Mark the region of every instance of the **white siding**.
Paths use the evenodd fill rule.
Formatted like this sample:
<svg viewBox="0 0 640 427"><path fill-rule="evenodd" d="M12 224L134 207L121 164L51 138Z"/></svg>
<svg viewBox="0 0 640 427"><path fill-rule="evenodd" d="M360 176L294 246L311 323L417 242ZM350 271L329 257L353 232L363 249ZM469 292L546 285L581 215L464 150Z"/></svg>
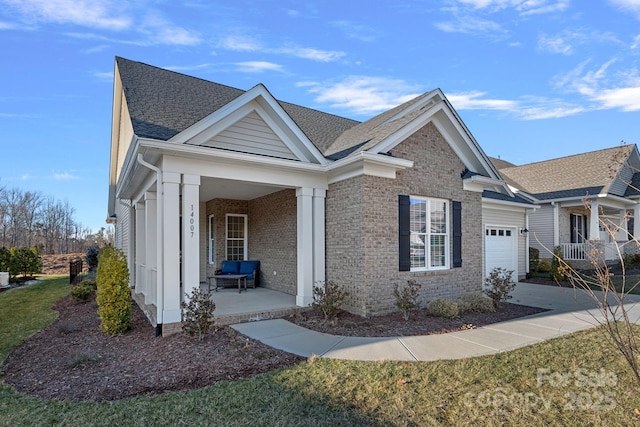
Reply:
<svg viewBox="0 0 640 427"><path fill-rule="evenodd" d="M526 236L520 234L520 229L525 228L525 214L524 209L502 209L498 207L490 207L484 203L482 213L483 217L483 237L484 231L487 225L494 226L499 226L513 228L515 233L517 244L517 255L518 273L519 277L523 277L527 271L527 257L528 249L526 243Z"/></svg>
<svg viewBox="0 0 640 427"><path fill-rule="evenodd" d="M116 247L121 250L126 255L130 278L130 284L133 284L133 279L134 267L131 263L133 259L132 255L133 251L134 238L129 238L133 235L134 231L132 230L133 222L131 218L132 214L132 209L128 200L117 200L116 215L117 215L116 230Z"/></svg>
<svg viewBox="0 0 640 427"><path fill-rule="evenodd" d="M288 159L297 160L298 158L283 142L263 120L256 112L252 113L240 120L230 127L203 144L205 146L224 149Z"/></svg>
<svg viewBox="0 0 640 427"><path fill-rule="evenodd" d="M544 205L529 216L529 230L530 246L536 248L540 251L541 258L546 257L542 254L549 253L545 247L553 250L554 244L554 225L553 221L554 209L551 205Z"/></svg>
<svg viewBox="0 0 640 427"><path fill-rule="evenodd" d="M123 95L122 99L122 103L120 111L120 123L118 143L118 149L116 167L116 178L119 177L125 158L133 137L134 133L125 97Z"/></svg>

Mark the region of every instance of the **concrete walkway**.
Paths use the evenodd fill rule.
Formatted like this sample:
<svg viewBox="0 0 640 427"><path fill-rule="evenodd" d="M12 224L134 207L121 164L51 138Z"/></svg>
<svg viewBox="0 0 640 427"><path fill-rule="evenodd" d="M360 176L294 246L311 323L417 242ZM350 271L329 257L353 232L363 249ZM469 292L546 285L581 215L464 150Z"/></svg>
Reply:
<svg viewBox="0 0 640 427"><path fill-rule="evenodd" d="M400 337L349 337L332 335L309 330L282 319L268 320L231 325L239 332L275 348L305 357L315 355L328 358L369 361L386 360L409 361L428 361L442 359L457 359L491 354L507 351L596 326L602 316L592 298L583 291L570 288L519 283L513 292L510 302L549 309L547 312L468 330L443 334ZM625 306L630 313L631 320L640 324L640 296L633 295L625 298Z"/></svg>

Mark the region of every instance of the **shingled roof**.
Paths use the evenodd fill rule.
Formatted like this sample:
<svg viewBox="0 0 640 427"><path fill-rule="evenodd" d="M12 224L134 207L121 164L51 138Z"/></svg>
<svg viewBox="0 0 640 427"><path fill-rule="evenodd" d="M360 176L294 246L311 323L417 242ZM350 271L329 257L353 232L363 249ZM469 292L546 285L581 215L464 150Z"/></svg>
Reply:
<svg viewBox="0 0 640 427"><path fill-rule="evenodd" d="M115 57L135 135L142 137L164 140L171 138L245 93L246 91L119 57ZM284 110L317 148L323 153L345 131L358 124L358 121L322 112L286 102L278 101Z"/></svg>
<svg viewBox="0 0 640 427"><path fill-rule="evenodd" d="M615 179L636 146L631 144L565 157L519 166L503 167L498 170L506 182L542 200L569 197L582 197L586 195L604 194L608 192Z"/></svg>

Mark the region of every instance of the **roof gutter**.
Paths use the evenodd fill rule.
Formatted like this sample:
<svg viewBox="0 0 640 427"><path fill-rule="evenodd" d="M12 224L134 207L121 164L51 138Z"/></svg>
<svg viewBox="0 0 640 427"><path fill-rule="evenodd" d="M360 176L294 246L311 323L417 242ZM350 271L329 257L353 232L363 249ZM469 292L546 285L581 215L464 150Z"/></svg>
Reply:
<svg viewBox="0 0 640 427"><path fill-rule="evenodd" d="M142 153L137 153L137 162L141 165L155 172L157 181L156 183L157 189L157 219L158 225L157 230L158 238L158 242L156 250L157 260L157 267L159 270L163 268L163 252L164 248L163 241L163 182L161 169L152 164L145 161L143 157ZM158 272L156 288L157 286L156 331L156 336L161 335L163 321L164 299L164 276L163 272Z"/></svg>

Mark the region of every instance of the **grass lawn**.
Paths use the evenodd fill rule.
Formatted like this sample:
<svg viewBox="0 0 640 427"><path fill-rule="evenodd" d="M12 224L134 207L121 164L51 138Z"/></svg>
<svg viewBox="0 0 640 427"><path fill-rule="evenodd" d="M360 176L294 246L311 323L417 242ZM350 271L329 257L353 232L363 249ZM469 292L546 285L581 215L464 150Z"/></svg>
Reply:
<svg viewBox="0 0 640 427"><path fill-rule="evenodd" d="M23 395L0 383L0 425L106 425L129 425L319 426L456 425L592 425L623 426L640 424L640 417L633 412L640 404L639 388L633 381L622 358L611 347L602 331L593 329L502 354L463 360L412 363L400 362L358 362L323 359L310 360L293 367L239 381L218 383L197 391L135 398L103 403L44 400ZM34 332L55 319L50 305L70 290L64 279L56 279L22 289L16 289L0 294L0 360L4 360L9 351Z"/></svg>

